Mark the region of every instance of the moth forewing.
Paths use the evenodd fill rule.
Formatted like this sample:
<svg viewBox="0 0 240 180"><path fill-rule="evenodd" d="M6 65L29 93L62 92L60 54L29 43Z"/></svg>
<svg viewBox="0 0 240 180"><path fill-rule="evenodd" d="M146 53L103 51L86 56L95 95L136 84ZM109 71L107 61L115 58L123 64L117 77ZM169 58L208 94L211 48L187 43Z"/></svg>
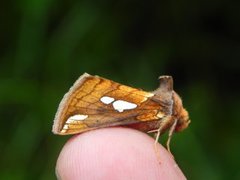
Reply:
<svg viewBox="0 0 240 180"><path fill-rule="evenodd" d="M173 90L173 81L171 76L160 76L160 85L158 89L152 92L147 92L118 83L98 76L94 76L84 73L74 84L64 96L59 106L55 117L52 131L56 134L64 135L71 134L75 134L99 128L115 126L127 126L148 132L155 129L160 134L169 128L175 130L181 130L187 127L188 123L189 123L187 111L183 108L181 99ZM173 128L174 122L176 122L174 127Z"/></svg>

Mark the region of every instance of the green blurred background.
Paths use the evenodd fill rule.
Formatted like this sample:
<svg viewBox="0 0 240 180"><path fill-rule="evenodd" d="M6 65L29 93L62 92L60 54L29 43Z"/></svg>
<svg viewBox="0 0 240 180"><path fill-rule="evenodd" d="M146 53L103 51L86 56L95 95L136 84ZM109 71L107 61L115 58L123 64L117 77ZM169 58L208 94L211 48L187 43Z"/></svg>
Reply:
<svg viewBox="0 0 240 180"><path fill-rule="evenodd" d="M240 109L239 87L240 67L240 1L236 2L211 0L212 1L129 1L125 0L119 1L80 1L28 0L8 1L0 1L0 110L1 114L0 149L0 179L20 180L25 179L55 179L55 162L62 147L69 137L54 136L50 131L58 104L63 95L79 76L85 72L102 76L124 84L150 91L158 87L158 75L168 74L173 76L176 90L183 98L185 106L189 111L192 122L187 130L174 136L172 140L172 150L179 165L189 179L209 179L213 180L230 179L240 179L239 163L240 159L239 143ZM160 140L165 144L166 135Z"/></svg>

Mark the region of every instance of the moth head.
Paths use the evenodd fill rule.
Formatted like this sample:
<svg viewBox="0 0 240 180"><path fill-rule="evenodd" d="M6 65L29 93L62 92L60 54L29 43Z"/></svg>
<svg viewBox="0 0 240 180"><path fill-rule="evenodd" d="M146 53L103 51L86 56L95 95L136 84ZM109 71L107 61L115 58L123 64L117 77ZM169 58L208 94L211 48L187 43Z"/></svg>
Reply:
<svg viewBox="0 0 240 180"><path fill-rule="evenodd" d="M177 124L175 130L177 132L181 131L188 127L188 126L191 121L189 118L189 117L188 113L184 107L183 107L181 98L179 96L176 92L173 92L173 98L174 102L173 111L174 117L178 119Z"/></svg>

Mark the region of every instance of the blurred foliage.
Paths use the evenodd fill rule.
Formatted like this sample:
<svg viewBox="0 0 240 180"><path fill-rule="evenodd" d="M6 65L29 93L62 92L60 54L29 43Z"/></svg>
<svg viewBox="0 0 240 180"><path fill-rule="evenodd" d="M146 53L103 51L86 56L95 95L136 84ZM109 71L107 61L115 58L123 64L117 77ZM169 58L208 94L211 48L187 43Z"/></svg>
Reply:
<svg viewBox="0 0 240 180"><path fill-rule="evenodd" d="M172 141L172 150L181 168L189 179L209 179L213 180L228 179L240 179L239 163L240 159L239 147L240 105L239 91L240 59L240 2L220 1L133 1L82 1L72 0L68 1L38 0L34 1L26 0L10 1L2 0L0 4L0 105L1 119L0 144L0 179L20 180L25 179L55 179L55 163L62 146L68 137L61 137L53 135L51 131L52 122L57 106L63 95L78 77L84 72L95 74L135 87L139 87L146 90L152 90L158 86L157 76L167 74L174 76L176 91L183 97L184 103L190 114L192 122L189 128L183 132L175 135Z"/></svg>

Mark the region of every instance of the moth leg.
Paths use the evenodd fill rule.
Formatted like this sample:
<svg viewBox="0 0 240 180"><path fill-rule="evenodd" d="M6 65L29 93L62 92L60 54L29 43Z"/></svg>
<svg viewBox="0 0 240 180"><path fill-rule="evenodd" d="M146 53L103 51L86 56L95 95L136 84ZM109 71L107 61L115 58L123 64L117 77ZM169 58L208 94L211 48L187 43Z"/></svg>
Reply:
<svg viewBox="0 0 240 180"><path fill-rule="evenodd" d="M161 125L157 131L157 134L155 134L155 148L157 145L158 141L161 134L161 131L162 127Z"/></svg>
<svg viewBox="0 0 240 180"><path fill-rule="evenodd" d="M167 127L167 125L169 122L171 118L171 116L165 116L167 117L163 118L159 125L159 128L154 130L149 131L150 133L154 132L157 133L155 137L155 144L157 144L160 136L161 135L161 131L166 125Z"/></svg>
<svg viewBox="0 0 240 180"><path fill-rule="evenodd" d="M154 137L155 135L155 140L154 147L159 164L160 162L160 153L158 147L157 148L159 138L161 134L161 130L163 126L161 124L158 130L157 129L157 134L155 133Z"/></svg>
<svg viewBox="0 0 240 180"><path fill-rule="evenodd" d="M169 118L170 120L171 116L168 116L164 118L159 126L158 130L157 131L156 138L155 136L155 141L154 145L157 156L157 157L160 163L160 158L159 154L160 154L157 147L158 141L161 134L161 131L163 127L169 123Z"/></svg>
<svg viewBox="0 0 240 180"><path fill-rule="evenodd" d="M175 118L174 122L169 131L167 143L166 144L168 152L170 152L171 154L170 145L171 139L174 131L176 127L177 123L178 120L176 119Z"/></svg>
<svg viewBox="0 0 240 180"><path fill-rule="evenodd" d="M153 129L155 130L151 130L146 133L157 133L158 131L158 129Z"/></svg>

